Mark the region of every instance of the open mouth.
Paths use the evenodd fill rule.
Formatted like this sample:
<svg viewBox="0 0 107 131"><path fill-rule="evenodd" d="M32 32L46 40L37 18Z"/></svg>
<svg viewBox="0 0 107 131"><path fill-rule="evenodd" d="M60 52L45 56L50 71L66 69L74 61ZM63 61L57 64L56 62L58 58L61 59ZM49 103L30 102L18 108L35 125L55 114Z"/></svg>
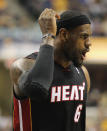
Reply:
<svg viewBox="0 0 107 131"><path fill-rule="evenodd" d="M84 60L86 56L86 53L89 52L89 49L86 49L81 52L81 56L82 60Z"/></svg>

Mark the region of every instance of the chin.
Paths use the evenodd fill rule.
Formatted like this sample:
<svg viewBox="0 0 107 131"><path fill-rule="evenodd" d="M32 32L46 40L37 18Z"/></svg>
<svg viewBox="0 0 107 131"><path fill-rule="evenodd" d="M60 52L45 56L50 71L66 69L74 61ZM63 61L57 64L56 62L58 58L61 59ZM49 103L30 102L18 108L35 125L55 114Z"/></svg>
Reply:
<svg viewBox="0 0 107 131"><path fill-rule="evenodd" d="M67 54L66 56L68 57L66 57L70 62L71 60L76 67L81 67L83 63L83 58L82 60L79 56L73 55L76 57L73 57Z"/></svg>
<svg viewBox="0 0 107 131"><path fill-rule="evenodd" d="M75 63L73 64L77 67L81 67L82 65L82 63Z"/></svg>
<svg viewBox="0 0 107 131"><path fill-rule="evenodd" d="M74 60L73 62L76 67L81 67L83 65L83 61L82 60L80 61Z"/></svg>

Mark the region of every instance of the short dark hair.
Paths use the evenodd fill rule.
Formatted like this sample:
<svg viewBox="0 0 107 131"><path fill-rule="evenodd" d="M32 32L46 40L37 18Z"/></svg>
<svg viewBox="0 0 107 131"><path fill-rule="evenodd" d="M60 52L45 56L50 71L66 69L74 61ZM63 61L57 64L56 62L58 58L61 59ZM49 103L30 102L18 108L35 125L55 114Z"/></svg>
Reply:
<svg viewBox="0 0 107 131"><path fill-rule="evenodd" d="M88 16L82 12L73 10L67 10L69 11L65 11L60 15L60 19L57 19L56 24L57 22L57 31L56 35L60 34L59 33L59 30L62 28L66 28L68 30L76 28L78 26L85 24L91 24L91 22Z"/></svg>

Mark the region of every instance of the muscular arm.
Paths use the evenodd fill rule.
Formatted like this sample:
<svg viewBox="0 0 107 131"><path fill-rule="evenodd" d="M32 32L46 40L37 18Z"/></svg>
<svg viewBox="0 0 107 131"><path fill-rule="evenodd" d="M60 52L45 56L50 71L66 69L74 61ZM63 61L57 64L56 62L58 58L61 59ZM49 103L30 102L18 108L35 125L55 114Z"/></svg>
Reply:
<svg viewBox="0 0 107 131"><path fill-rule="evenodd" d="M90 77L88 72L85 66L82 66L83 71L85 75L87 82L87 87L88 85L87 92L89 92L90 88Z"/></svg>
<svg viewBox="0 0 107 131"><path fill-rule="evenodd" d="M43 38L43 44L40 48L39 53L36 59L36 61L30 70L23 71L25 70L21 69L22 66L19 66L17 70L17 66L12 66L11 72L13 80L15 93L20 96L24 95L30 97L34 99L39 99L47 97L49 88L53 79L54 61L54 51L53 47L54 43L54 40L52 36L53 34L55 37L56 33L56 18L58 18L58 15L51 9L45 9L41 14L39 18L39 24L43 35L45 35L47 36ZM47 35L45 34L50 34L52 35ZM28 61L28 60L26 62L30 63Z"/></svg>
<svg viewBox="0 0 107 131"><path fill-rule="evenodd" d="M19 79L21 76L22 75L25 73L27 72L25 71L29 71L33 66L35 62L35 60L24 58L20 58L22 59L19 59L13 63L10 69L10 74L13 86L14 90L14 92L15 92L17 96L22 97L25 95L20 91L18 80L19 82Z"/></svg>
<svg viewBox="0 0 107 131"><path fill-rule="evenodd" d="M48 45L44 45L42 46L41 46L40 50L36 59L36 62L35 62L32 60L27 59L19 60L19 61L14 63L11 69L11 75L13 80L14 86L14 90L17 95L21 97L22 96L27 96L33 99L43 99L47 98L48 94L48 91L50 86L53 79L54 61L54 56L53 58L54 51L52 46Z"/></svg>

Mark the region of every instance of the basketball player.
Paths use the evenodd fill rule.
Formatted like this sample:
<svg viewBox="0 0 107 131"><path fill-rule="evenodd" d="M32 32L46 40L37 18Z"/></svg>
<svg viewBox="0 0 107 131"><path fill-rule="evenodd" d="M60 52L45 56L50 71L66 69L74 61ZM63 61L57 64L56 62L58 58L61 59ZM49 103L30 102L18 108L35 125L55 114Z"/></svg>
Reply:
<svg viewBox="0 0 107 131"><path fill-rule="evenodd" d="M13 82L14 102L13 125L14 131L85 131L86 106L87 93L90 87L90 80L88 72L86 68L82 64L86 54L89 50L90 44L91 46L90 39L91 33L90 22L89 18L81 12L73 11L65 11L59 16L54 10L50 9L45 9L41 14L39 18L39 23L43 36L42 38L43 42L40 47L39 53L34 53L30 55L25 58L22 58L13 63L11 70L11 77Z"/></svg>

